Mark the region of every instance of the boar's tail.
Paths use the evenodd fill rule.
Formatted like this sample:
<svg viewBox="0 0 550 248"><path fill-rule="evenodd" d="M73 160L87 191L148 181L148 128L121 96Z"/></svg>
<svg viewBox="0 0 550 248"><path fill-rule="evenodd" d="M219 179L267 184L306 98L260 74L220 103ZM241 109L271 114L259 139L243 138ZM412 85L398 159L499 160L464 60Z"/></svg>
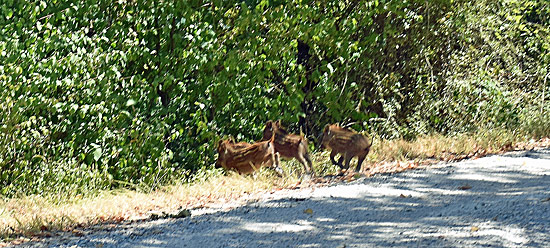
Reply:
<svg viewBox="0 0 550 248"><path fill-rule="evenodd" d="M365 150L371 149L369 148L372 147L374 139L374 135L371 135L371 140L369 145Z"/></svg>

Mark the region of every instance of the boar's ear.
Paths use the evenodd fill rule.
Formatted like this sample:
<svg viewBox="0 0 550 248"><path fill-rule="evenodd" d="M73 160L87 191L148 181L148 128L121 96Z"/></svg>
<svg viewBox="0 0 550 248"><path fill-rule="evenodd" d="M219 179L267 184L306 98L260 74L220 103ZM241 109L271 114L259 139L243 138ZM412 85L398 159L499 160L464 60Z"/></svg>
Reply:
<svg viewBox="0 0 550 248"><path fill-rule="evenodd" d="M330 128L330 124L327 124L324 129L324 134L328 135L327 136L331 135Z"/></svg>
<svg viewBox="0 0 550 248"><path fill-rule="evenodd" d="M278 129L278 122L276 121L269 121L269 125L267 126L269 129L269 131L273 131L277 129Z"/></svg>
<svg viewBox="0 0 550 248"><path fill-rule="evenodd" d="M267 127L265 128L270 128L271 130L273 122L270 120L268 120L265 125Z"/></svg>
<svg viewBox="0 0 550 248"><path fill-rule="evenodd" d="M278 127L282 127L281 120L277 120L276 125Z"/></svg>
<svg viewBox="0 0 550 248"><path fill-rule="evenodd" d="M217 147L215 148L220 148L223 141L223 139L219 139L217 143Z"/></svg>

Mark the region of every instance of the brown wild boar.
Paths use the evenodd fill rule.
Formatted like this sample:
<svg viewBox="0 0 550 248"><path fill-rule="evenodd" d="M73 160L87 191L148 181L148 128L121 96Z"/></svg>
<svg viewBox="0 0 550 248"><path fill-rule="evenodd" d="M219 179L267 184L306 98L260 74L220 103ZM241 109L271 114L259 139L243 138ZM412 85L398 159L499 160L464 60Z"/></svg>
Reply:
<svg viewBox="0 0 550 248"><path fill-rule="evenodd" d="M304 165L306 173L314 175L312 163L308 151L308 142L306 138L301 135L290 134L281 126L280 121L275 122L271 120L267 122L263 131L263 140L267 140L274 137L274 144L275 152L279 153L283 158L288 159L295 158Z"/></svg>
<svg viewBox="0 0 550 248"><path fill-rule="evenodd" d="M361 170L361 166L369 151L372 144L372 140L370 140L365 136L349 129L343 128L335 124L331 125L327 124L324 129L321 145L322 148L331 150L330 157L333 164L337 165L342 169L349 169L349 164L352 158L357 156L358 160L358 164L354 171L358 172ZM334 158L338 154L342 154L342 155L337 163ZM345 160L345 166L342 165L342 160Z"/></svg>
<svg viewBox="0 0 550 248"><path fill-rule="evenodd" d="M231 140L220 140L218 144L218 159L215 166L217 169L222 167L229 170L234 170L242 174L249 174L259 169L264 166L272 167L279 175L283 176L283 172L279 165L279 156L275 153L274 146L271 140L250 144L243 142L236 143Z"/></svg>

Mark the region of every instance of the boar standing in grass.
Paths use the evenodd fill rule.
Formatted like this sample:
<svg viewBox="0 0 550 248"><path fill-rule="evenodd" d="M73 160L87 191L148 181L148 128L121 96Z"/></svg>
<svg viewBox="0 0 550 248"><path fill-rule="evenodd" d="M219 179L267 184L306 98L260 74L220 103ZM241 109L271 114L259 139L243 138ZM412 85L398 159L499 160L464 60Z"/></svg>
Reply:
<svg viewBox="0 0 550 248"><path fill-rule="evenodd" d="M285 175L279 165L279 156L275 151L273 143L273 139L260 142L250 144L243 142L236 143L232 140L220 140L218 144L218 159L215 166L217 169L222 167L228 170L234 170L242 174L248 174L258 170L263 166L272 167L281 176Z"/></svg>
<svg viewBox="0 0 550 248"><path fill-rule="evenodd" d="M314 175L313 166L308 151L308 144L307 140L304 136L300 135L290 134L281 126L280 121L275 122L273 121L268 121L265 126L263 133L263 140L269 140L273 135L274 139L274 147L276 152L280 154L283 158L288 159L295 158L304 165L306 173L309 174Z"/></svg>
<svg viewBox="0 0 550 248"><path fill-rule="evenodd" d="M354 171L358 172L361 170L361 166L369 151L372 144L372 139L370 140L365 136L349 129L343 128L335 124L331 125L327 124L324 129L321 144L322 148L331 150L330 157L333 164L337 165L342 169L348 169L350 161L354 157L358 157L358 164ZM334 158L338 154L342 154L342 155L337 163ZM345 160L345 166L342 165L342 160Z"/></svg>

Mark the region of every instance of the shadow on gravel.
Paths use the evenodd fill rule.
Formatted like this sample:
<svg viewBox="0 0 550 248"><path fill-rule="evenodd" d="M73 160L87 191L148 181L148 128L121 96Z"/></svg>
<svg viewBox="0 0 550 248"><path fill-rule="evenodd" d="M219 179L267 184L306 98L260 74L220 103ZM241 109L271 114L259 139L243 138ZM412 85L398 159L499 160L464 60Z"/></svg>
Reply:
<svg viewBox="0 0 550 248"><path fill-rule="evenodd" d="M228 211L159 223L116 231L68 241L66 246L107 247L374 247L398 246L403 247L455 247L490 246L494 247L543 246L550 244L550 150L526 151L523 155L510 154L465 161L432 169L409 171L404 173L363 178L355 182L305 192L285 198L252 204Z"/></svg>
<svg viewBox="0 0 550 248"><path fill-rule="evenodd" d="M540 149L542 150L537 150L521 151L508 153L502 156L509 157L526 157L535 159L539 159L550 160L550 150L546 149Z"/></svg>

